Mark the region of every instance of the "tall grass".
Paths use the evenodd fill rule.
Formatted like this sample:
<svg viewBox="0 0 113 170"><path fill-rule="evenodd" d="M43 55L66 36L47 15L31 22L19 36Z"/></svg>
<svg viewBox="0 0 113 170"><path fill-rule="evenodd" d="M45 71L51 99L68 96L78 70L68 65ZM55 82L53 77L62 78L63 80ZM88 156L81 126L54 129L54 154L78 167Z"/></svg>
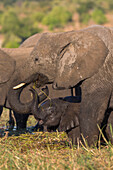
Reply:
<svg viewBox="0 0 113 170"><path fill-rule="evenodd" d="M81 147L77 146L77 147L71 145L71 144L65 133L63 131L62 133L56 132L49 133L49 132L44 133L42 132L36 132L33 134L25 134L18 136L14 136L8 137L7 132L4 137L0 138L0 168L1 170L8 169L15 169L28 170L32 169L33 170L38 169L40 170L45 169L43 170L60 169L58 170L64 169L71 170L71 169L75 170L82 169L112 169L113 167L113 146L109 143L107 143L105 147L100 146L99 148L95 147L91 148L87 146L87 143ZM7 113L5 112L1 119L2 119L2 125L6 120L6 115ZM34 122L33 117L32 117L28 120L32 119L32 123Z"/></svg>

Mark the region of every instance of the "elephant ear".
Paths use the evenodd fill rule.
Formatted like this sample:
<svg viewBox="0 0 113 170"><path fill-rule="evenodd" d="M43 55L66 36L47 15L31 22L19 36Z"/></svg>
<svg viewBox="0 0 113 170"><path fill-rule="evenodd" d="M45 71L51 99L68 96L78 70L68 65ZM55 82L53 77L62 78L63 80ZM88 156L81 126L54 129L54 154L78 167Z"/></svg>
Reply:
<svg viewBox="0 0 113 170"><path fill-rule="evenodd" d="M67 131L74 128L79 126L79 120L77 115L76 114L72 114L74 116L71 116L71 114L68 114L67 113L61 117L61 119L58 129L60 131Z"/></svg>
<svg viewBox="0 0 113 170"><path fill-rule="evenodd" d="M78 32L78 37L76 36L75 40L74 40L69 44L63 48L62 49L60 54L61 56L57 66L57 71L55 80L53 86L53 88L61 88L61 87L65 88L69 88L74 86L79 83L79 82L92 76L96 73L97 73L100 67L102 67L103 64L108 53L108 48L106 47L104 43L99 37L92 34L90 34L87 32L81 32L83 33Z"/></svg>
<svg viewBox="0 0 113 170"><path fill-rule="evenodd" d="M72 104L73 103L69 103L67 109L66 108L65 112L61 117L60 124L59 125L59 129L58 127L59 131L67 131L71 129L79 126L79 118L80 108L80 104L76 103Z"/></svg>
<svg viewBox="0 0 113 170"><path fill-rule="evenodd" d="M3 83L7 82L11 77L15 69L15 59L14 61L11 57L1 50L0 51L0 84Z"/></svg>

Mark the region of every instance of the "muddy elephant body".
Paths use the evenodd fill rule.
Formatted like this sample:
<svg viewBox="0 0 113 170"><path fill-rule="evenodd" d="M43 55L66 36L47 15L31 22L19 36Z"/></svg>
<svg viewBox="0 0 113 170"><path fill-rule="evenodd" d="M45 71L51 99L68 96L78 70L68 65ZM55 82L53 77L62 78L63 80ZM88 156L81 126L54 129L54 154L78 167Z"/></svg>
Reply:
<svg viewBox="0 0 113 170"><path fill-rule="evenodd" d="M78 31L74 31L63 33L49 33L43 34L40 39L35 46L30 55L27 61L16 71L11 79L10 87L8 93L8 100L11 106L14 110L18 111L18 106L21 113L26 113L32 110L32 105L26 105L27 110L23 111L23 106L17 99L15 90L18 86L16 85L20 84L20 89L23 84L28 84L34 81L38 80L38 87L42 86L45 84L52 83L54 89L68 89L80 85L81 87L82 96L80 111L80 130L86 140L86 137L89 145L93 144L97 140L99 132L97 125L101 126L101 124L104 118L106 110L109 106L109 103L112 92L113 82L113 39L112 32L109 28L101 26L95 26L89 28ZM24 71L26 74L22 75Z"/></svg>

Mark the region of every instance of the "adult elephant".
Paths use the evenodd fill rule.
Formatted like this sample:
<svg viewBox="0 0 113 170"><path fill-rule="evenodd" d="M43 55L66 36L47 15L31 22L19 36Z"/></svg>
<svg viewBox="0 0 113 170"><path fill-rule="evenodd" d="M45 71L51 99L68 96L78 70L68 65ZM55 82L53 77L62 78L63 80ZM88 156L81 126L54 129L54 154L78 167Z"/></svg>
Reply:
<svg viewBox="0 0 113 170"><path fill-rule="evenodd" d="M57 33L51 34L47 33L42 36L40 40L36 45L30 56L26 62L14 74L11 80L11 85L8 94L8 99L11 106L14 110L18 112L18 108L21 113L28 113L30 110L32 113L32 103L23 105L19 101L17 97L17 91L21 90L21 86L28 84L33 81L38 80L38 87L48 83L53 83L53 88L58 89L70 88L77 85L81 85L82 91L82 98L80 112L80 127L81 132L90 145L98 138L98 132L97 124L101 125L104 115L109 103L112 90L112 74L113 70L112 65L113 61L112 56L112 41L113 43L112 35L109 29L104 27L98 26L100 31L99 34L93 31L97 26L94 28L92 27L92 32L90 31L91 29L87 30L74 31L62 33ZM18 88L16 87L20 87L20 90L14 90ZM27 73L23 76L23 72ZM21 84L18 86L16 85Z"/></svg>
<svg viewBox="0 0 113 170"><path fill-rule="evenodd" d="M77 87L73 89L70 90L68 89L61 91L57 91L53 89L51 84L48 84L49 92L49 97L52 98L56 98L60 96L61 97L69 96L71 95L75 95L79 96L80 95L80 91L79 87ZM35 47L35 46L38 42L40 39L45 33L38 33L36 34L35 34L27 39L21 44L19 48L31 48ZM38 87L38 82L36 83L37 85ZM50 34L53 35L53 33Z"/></svg>
<svg viewBox="0 0 113 170"><path fill-rule="evenodd" d="M22 66L21 65L26 59L32 50L32 48L25 50L25 48L21 48L20 50L16 49L8 49L2 48L0 51L0 77L3 81L4 82L0 83L0 95L1 93L0 102L0 107L1 113L2 115L3 107L10 109L12 109L7 101L7 90L8 92L10 78L18 67ZM14 112L15 117L17 126L17 129L21 128L25 128L26 127L26 123L28 118L28 115L21 115L17 113ZM26 88L23 92L22 97L21 96L22 101L28 102L31 97L31 95Z"/></svg>
<svg viewBox="0 0 113 170"><path fill-rule="evenodd" d="M22 64L25 63L26 59L30 56L30 54L34 47L37 43L43 34L44 33L37 33L24 41L20 46L19 48L1 48L0 51L0 73L1 73L0 77L1 81L0 86L0 92L1 96L0 101L0 115L1 115L3 111L3 107L10 109L12 109L11 108L7 100L7 92L9 89L10 79L13 75L16 70L21 67ZM16 122L17 129L21 129L26 128L28 118L30 114L20 114L14 111L14 115ZM31 94L29 91L29 87L34 85L31 82L30 85L26 87L23 91L21 95L21 102L25 103L30 101L31 100L32 100ZM52 91L52 87L53 86L49 85L50 93L50 97L54 98L60 95L60 96L71 95L71 94L70 90L66 90L63 92L56 93L55 89L53 94ZM9 119L12 128L14 124L14 120L12 118L11 114L11 110L9 110L10 120ZM24 71L23 74L25 74Z"/></svg>

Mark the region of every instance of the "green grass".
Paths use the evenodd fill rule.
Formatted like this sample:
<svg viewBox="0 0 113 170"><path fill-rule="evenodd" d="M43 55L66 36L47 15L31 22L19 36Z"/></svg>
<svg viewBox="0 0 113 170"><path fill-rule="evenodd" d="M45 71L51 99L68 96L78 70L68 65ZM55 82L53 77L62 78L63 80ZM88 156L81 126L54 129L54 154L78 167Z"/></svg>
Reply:
<svg viewBox="0 0 113 170"><path fill-rule="evenodd" d="M19 136L15 136L7 137L7 133L4 137L0 138L0 170L11 169L15 169L28 170L32 169L33 170L37 169L42 170L52 170L57 169L59 170L64 169L68 170L81 169L112 169L113 167L113 147L109 142L106 146L97 148L89 148L88 146L78 147L80 146L74 147L70 147L71 145L70 141L68 139L66 134L65 133L53 132L49 133L49 132L44 133L42 132L34 132L34 134L24 134ZM0 126L4 124L4 126L9 117L5 116L8 115L7 111L5 110L4 114L2 115L0 123L1 123ZM35 121L31 115L28 124L33 125Z"/></svg>

